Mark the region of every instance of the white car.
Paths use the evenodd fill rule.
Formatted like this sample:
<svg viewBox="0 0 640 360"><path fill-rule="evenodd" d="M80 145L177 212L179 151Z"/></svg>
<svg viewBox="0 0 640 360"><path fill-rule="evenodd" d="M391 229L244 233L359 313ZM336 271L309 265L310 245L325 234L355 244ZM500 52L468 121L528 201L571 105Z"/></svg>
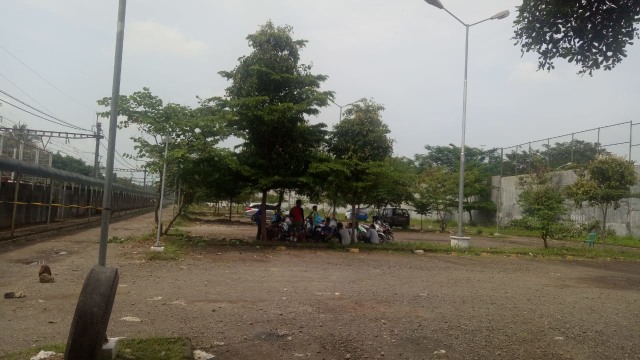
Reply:
<svg viewBox="0 0 640 360"><path fill-rule="evenodd" d="M251 218L258 210L261 204L262 203L250 203L245 209L244 214L246 218L251 219ZM266 204L266 208L267 220L270 220L274 213L277 204ZM289 212L283 209L282 208L283 214L283 216L287 216Z"/></svg>

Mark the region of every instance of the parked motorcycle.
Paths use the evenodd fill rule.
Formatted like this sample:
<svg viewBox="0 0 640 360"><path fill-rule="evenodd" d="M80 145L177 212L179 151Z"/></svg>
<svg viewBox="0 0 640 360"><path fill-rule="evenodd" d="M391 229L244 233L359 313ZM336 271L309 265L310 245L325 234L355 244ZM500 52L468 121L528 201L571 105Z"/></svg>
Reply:
<svg viewBox="0 0 640 360"><path fill-rule="evenodd" d="M390 226L386 223L379 219L376 219L375 223L378 234L381 241L382 242L394 242L394 238L393 233Z"/></svg>

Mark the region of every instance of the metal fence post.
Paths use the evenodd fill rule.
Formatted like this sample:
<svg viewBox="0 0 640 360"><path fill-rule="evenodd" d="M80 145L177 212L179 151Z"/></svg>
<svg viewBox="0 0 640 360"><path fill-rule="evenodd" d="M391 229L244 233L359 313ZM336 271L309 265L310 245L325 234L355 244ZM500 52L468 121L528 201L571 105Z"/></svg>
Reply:
<svg viewBox="0 0 640 360"><path fill-rule="evenodd" d="M65 218L65 209L66 189L67 183L66 180L63 184L61 195L61 222L64 222Z"/></svg>
<svg viewBox="0 0 640 360"><path fill-rule="evenodd" d="M54 187L54 181L52 178L50 181L50 191L48 208L47 217L47 222L46 220L47 227L50 223L51 216L52 210L53 199Z"/></svg>

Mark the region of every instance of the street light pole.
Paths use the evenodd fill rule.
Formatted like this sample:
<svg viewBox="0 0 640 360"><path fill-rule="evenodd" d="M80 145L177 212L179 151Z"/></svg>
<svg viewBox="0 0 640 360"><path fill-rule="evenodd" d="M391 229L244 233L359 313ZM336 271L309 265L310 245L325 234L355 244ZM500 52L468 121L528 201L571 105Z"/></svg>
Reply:
<svg viewBox="0 0 640 360"><path fill-rule="evenodd" d="M458 208L458 215L457 238L463 238L463 223L464 183L465 161L465 144L466 124L467 102L468 53L469 33L469 28L473 26L489 20L494 20L506 18L509 14L508 10L502 11L490 17L471 24L465 23L443 6L440 0L424 0L429 4L440 9L444 10L465 27L465 56L464 73L463 96L462 127L460 155L459 185ZM454 243L452 238L452 245Z"/></svg>
<svg viewBox="0 0 640 360"><path fill-rule="evenodd" d="M366 98L360 98L360 99L342 106L330 99L331 102L338 107L339 107L339 123L342 119L343 113L343 108L365 101L366 101Z"/></svg>
<svg viewBox="0 0 640 360"><path fill-rule="evenodd" d="M336 102L331 99L329 99L333 104L339 107L339 123L342 121L343 109L345 107L353 105L357 103L363 102L367 100L364 97L357 100L342 106L337 104ZM334 202L332 208L333 206L333 217L335 220L336 216L336 203Z"/></svg>

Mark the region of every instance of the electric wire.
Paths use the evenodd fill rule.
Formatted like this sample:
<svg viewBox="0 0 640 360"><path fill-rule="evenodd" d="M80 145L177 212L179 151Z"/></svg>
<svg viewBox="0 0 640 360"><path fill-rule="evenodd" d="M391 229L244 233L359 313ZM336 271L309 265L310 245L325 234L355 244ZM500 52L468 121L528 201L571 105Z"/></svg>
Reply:
<svg viewBox="0 0 640 360"><path fill-rule="evenodd" d="M15 97L11 95L5 91L1 89L0 88L0 93L1 93L18 102L25 106L29 107L31 109L38 112L43 115L47 116L63 124L65 124L69 127L85 131L90 132L90 130L84 129L75 125L60 119L56 117L42 111L34 107Z"/></svg>
<svg viewBox="0 0 640 360"><path fill-rule="evenodd" d="M11 52L0 43L0 48L1 48L16 60L28 69L42 80L48 84L59 92L78 104L94 112L96 110L82 103L66 93L49 81L42 76L28 65Z"/></svg>
<svg viewBox="0 0 640 360"><path fill-rule="evenodd" d="M136 168L135 167L128 163L126 164L125 165L126 161L116 150L116 154L122 159L118 159L120 158L114 156L114 160L118 162L122 167L127 168L127 167L132 169ZM107 147L104 144L100 143L100 144L104 150L108 151Z"/></svg>
<svg viewBox="0 0 640 360"><path fill-rule="evenodd" d="M0 98L0 102L2 102L7 104L20 110L31 115L58 125L73 128L77 130L86 131L88 130L86 130L76 126L71 126L61 123L55 121L51 119L49 119L34 113L27 110L18 106Z"/></svg>
<svg viewBox="0 0 640 360"><path fill-rule="evenodd" d="M32 97L25 91L12 81L3 74L1 72L0 75L2 77L31 100L42 108L50 112L52 112L52 111L48 109L43 105L36 100L36 99Z"/></svg>

